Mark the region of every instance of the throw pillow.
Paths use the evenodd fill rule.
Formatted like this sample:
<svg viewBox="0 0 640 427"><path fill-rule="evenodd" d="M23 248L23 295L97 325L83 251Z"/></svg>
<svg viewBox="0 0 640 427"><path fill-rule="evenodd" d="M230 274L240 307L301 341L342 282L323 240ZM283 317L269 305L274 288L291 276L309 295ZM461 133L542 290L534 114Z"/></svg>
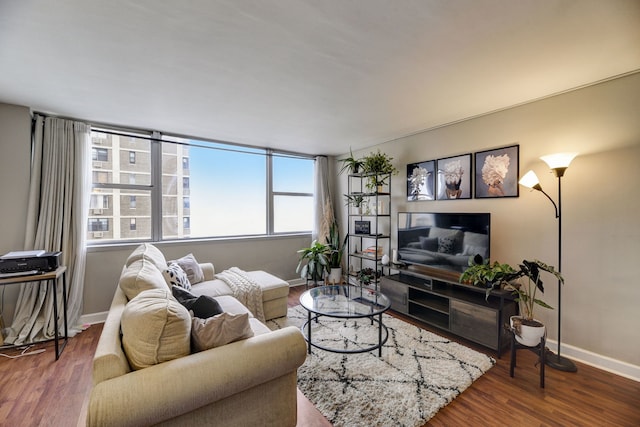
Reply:
<svg viewBox="0 0 640 427"><path fill-rule="evenodd" d="M254 334L249 322L249 313L237 314L223 313L207 319L192 318L192 339L194 346L194 351L201 351L216 347L222 346L236 341L252 337Z"/></svg>
<svg viewBox="0 0 640 427"><path fill-rule="evenodd" d="M467 256L473 256L478 255L482 256L483 259L487 257L487 248L483 246L465 245L462 255Z"/></svg>
<svg viewBox="0 0 640 427"><path fill-rule="evenodd" d="M163 271L163 275L169 287L175 286L179 286L189 290L191 289L191 284L186 274L182 268L176 263L170 263L167 267L167 269Z"/></svg>
<svg viewBox="0 0 640 427"><path fill-rule="evenodd" d="M122 344L129 363L134 370L140 369L171 360L190 354L191 318L187 310L172 297L169 290L153 289L142 292L126 304L121 317Z"/></svg>
<svg viewBox="0 0 640 427"><path fill-rule="evenodd" d="M191 253L177 260L169 262L174 262L178 264L184 271L186 273L190 283L192 284L196 284L204 281L204 275L203 271L201 267L193 255Z"/></svg>
<svg viewBox="0 0 640 427"><path fill-rule="evenodd" d="M206 319L222 313L224 311L218 302L215 298L205 295L198 296L194 295L180 286L172 286L172 292L174 297L188 310L192 311L194 316L202 319Z"/></svg>
<svg viewBox="0 0 640 427"><path fill-rule="evenodd" d="M447 237L438 237L438 252L443 253L449 254L453 254L455 249L456 242L456 238L454 236L451 236Z"/></svg>
<svg viewBox="0 0 640 427"><path fill-rule="evenodd" d="M438 238L436 237L429 237L419 236L420 244L421 249L430 251L434 251L434 252L438 250Z"/></svg>

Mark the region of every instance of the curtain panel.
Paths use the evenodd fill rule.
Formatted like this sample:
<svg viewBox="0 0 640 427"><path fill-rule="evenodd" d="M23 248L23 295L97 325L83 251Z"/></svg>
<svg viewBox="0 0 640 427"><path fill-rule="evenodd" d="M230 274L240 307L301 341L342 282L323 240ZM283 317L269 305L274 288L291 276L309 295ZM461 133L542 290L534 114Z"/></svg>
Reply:
<svg viewBox="0 0 640 427"><path fill-rule="evenodd" d="M80 330L77 325L82 309L86 253L86 219L88 214L90 181L90 147L91 129L89 124L35 114L32 135L32 162L24 250L43 249L50 252L62 251L62 264L67 265L67 306L69 334L71 337ZM59 331L54 330L52 290L45 284L28 283L21 286L13 321L6 342L16 344L53 338L57 332L64 333L63 318L58 319ZM58 286L58 314L62 317L62 287Z"/></svg>

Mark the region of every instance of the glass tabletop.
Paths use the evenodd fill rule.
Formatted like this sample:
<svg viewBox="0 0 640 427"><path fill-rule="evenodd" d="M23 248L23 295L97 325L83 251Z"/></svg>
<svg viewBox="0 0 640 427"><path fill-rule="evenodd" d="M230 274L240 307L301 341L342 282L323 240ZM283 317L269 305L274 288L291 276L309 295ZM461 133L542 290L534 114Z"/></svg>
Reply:
<svg viewBox="0 0 640 427"><path fill-rule="evenodd" d="M386 296L378 291L351 285L331 285L329 286L321 286L305 291L300 297L300 302L302 306L310 312L333 317L353 318L369 316L379 314L387 310L390 306L390 301Z"/></svg>

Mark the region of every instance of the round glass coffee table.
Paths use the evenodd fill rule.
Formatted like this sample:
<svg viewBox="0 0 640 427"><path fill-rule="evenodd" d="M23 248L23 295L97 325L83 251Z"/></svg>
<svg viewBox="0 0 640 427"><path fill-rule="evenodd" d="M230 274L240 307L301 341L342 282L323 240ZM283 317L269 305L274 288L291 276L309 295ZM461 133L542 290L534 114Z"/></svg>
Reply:
<svg viewBox="0 0 640 427"><path fill-rule="evenodd" d="M385 295L378 291L351 285L331 285L329 286L321 286L307 290L300 297L300 303L308 312L308 318L301 328L303 334L308 344L308 351L310 355L312 346L326 351L340 353L363 353L378 349L378 356L381 357L382 347L388 339L388 331L382 320L382 315L390 306L390 301ZM370 346L360 347L353 349L337 349L321 345L312 341L312 321L318 322L321 317L347 319L370 318L372 326L376 322L378 326L378 342Z"/></svg>

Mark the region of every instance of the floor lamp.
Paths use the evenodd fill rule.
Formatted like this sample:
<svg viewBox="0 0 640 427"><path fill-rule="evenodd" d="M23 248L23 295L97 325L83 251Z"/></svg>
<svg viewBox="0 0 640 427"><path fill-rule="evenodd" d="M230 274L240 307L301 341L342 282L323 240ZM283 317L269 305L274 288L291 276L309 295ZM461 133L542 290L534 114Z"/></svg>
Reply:
<svg viewBox="0 0 640 427"><path fill-rule="evenodd" d="M527 172L518 183L524 186L541 192L551 201L554 206L558 223L558 265L557 269L560 273L562 270L561 262L562 258L561 197L561 179L569 165L578 153L561 153L540 157L550 168L558 179L558 204L543 190L535 173L532 171ZM558 346L556 355L551 354L546 357L547 364L552 368L568 372L577 372L577 367L571 360L561 356L561 299L562 287L560 281L558 281Z"/></svg>

